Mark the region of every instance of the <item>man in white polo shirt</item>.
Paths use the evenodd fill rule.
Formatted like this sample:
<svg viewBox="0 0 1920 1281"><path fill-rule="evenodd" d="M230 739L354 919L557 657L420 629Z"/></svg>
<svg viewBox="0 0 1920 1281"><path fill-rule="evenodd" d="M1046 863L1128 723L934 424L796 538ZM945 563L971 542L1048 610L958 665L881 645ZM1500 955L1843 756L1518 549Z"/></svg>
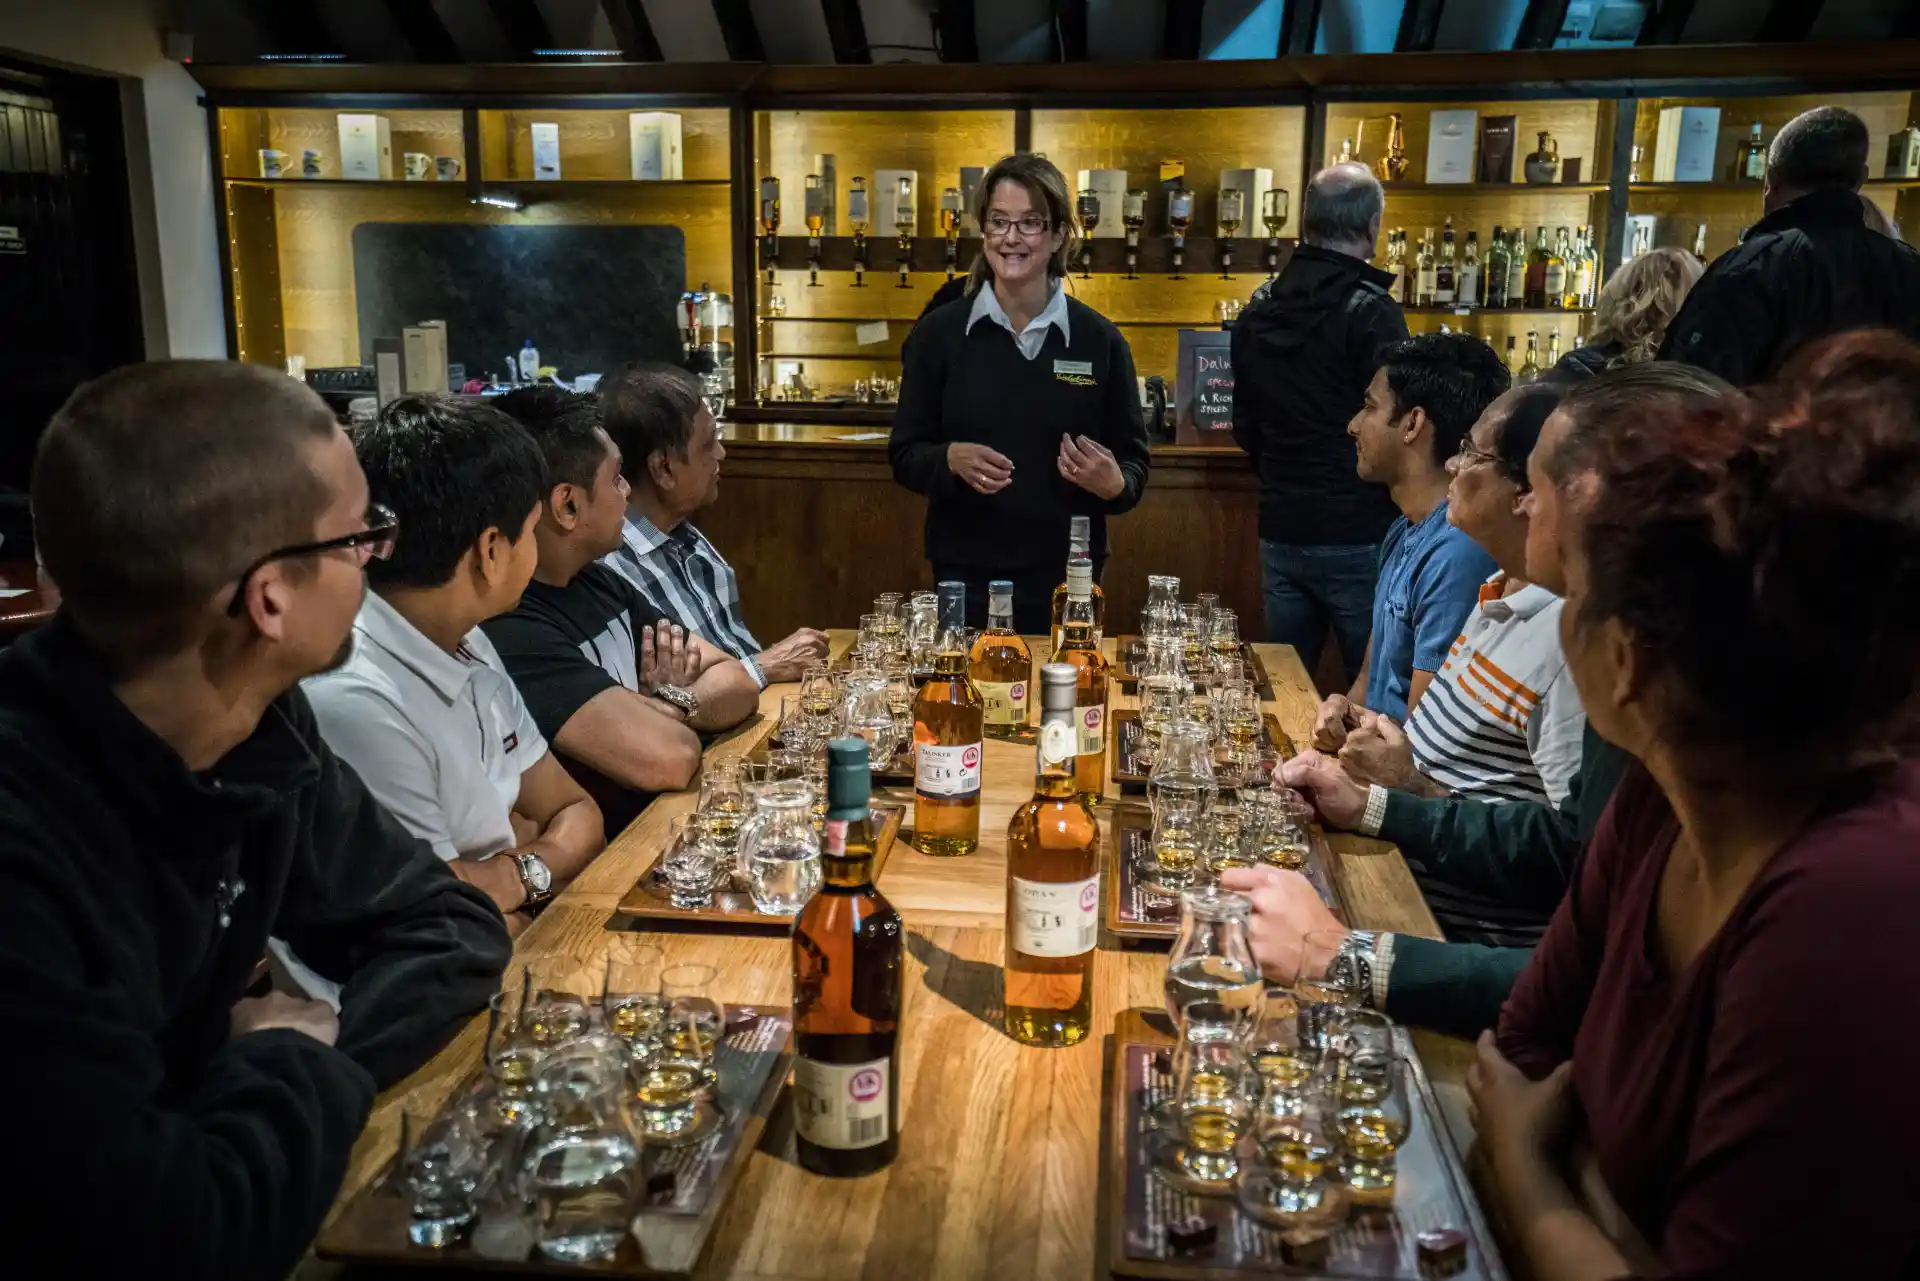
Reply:
<svg viewBox="0 0 1920 1281"><path fill-rule="evenodd" d="M515 606L537 563L533 528L546 487L543 457L523 429L493 407L447 397L407 397L389 404L376 423L356 433L355 449L375 500L394 510L406 532L375 574L355 624L353 656L341 667L305 683L325 740L404 826L429 843L459 876L486 892L514 926L520 908L543 901L586 866L605 844L600 812L553 756L479 624Z"/></svg>

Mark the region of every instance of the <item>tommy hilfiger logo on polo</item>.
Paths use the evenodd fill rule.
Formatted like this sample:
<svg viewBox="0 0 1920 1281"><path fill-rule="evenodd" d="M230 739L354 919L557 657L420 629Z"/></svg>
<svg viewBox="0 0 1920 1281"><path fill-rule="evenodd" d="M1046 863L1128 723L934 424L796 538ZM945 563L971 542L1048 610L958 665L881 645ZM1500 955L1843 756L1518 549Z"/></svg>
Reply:
<svg viewBox="0 0 1920 1281"><path fill-rule="evenodd" d="M518 738L517 731L508 734L502 741L503 752L510 752L516 749L518 745Z"/></svg>

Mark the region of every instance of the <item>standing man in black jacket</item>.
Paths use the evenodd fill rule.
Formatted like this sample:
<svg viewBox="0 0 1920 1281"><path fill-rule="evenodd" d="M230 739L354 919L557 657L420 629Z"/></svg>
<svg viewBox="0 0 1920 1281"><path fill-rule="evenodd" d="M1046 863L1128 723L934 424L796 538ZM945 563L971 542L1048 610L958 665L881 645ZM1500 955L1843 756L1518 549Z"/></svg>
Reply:
<svg viewBox="0 0 1920 1281"><path fill-rule="evenodd" d="M1316 670L1330 621L1350 679L1358 673L1366 655L1380 543L1399 512L1384 486L1357 478L1355 444L1346 432L1378 367L1378 350L1409 335L1402 312L1388 291L1394 277L1369 265L1384 209L1384 190L1364 166L1342 163L1320 171L1309 183L1303 204L1303 237L1282 274L1255 297L1233 326L1233 437L1253 460L1261 485L1259 536L1264 578L1266 640L1293 645L1310 673Z"/></svg>
<svg viewBox="0 0 1920 1281"><path fill-rule="evenodd" d="M1862 119L1844 108L1828 106L1807 111L1786 124L1770 145L1763 197L1765 216L1748 231L1741 244L1719 257L1691 291L1667 332L1659 358L1686 362L1716 374L1739 387L1772 377L1798 348L1815 338L1852 329L1886 327L1920 338L1920 251L1869 228L1863 220L1859 193L1866 176L1872 140Z"/></svg>
<svg viewBox="0 0 1920 1281"><path fill-rule="evenodd" d="M373 508L352 447L318 396L280 373L252 365L194 361L129 366L82 388L56 416L39 445L32 490L41 557L65 598L59 617L0 656L0 1024L8 1029L0 1089L12 1101L1 1191L18 1276L77 1276L101 1242L65 1230L82 1215L106 1225L115 1255L183 1277L281 1278L298 1262L334 1197L377 1091L417 1068L488 1001L510 952L501 913L388 816L325 746L297 681L346 659L368 558L390 553L397 532L389 514ZM271 933L343 989L339 1008L282 995L242 996Z"/></svg>

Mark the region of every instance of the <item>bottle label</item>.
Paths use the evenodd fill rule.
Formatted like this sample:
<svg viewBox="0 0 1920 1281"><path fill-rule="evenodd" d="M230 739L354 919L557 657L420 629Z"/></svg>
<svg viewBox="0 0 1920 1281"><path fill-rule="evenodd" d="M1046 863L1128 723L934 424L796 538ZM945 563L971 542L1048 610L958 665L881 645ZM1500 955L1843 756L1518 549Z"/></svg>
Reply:
<svg viewBox="0 0 1920 1281"><path fill-rule="evenodd" d="M1023 681L1006 683L974 681L985 702L984 723L995 725L1025 725L1027 721L1028 683Z"/></svg>
<svg viewBox="0 0 1920 1281"><path fill-rule="evenodd" d="M1104 727L1105 707L1097 705L1079 708L1078 745L1078 756L1100 756L1104 750Z"/></svg>
<svg viewBox="0 0 1920 1281"><path fill-rule="evenodd" d="M822 844L822 854L827 857L840 857L845 855L846 836L849 820L839 819L827 819L824 825Z"/></svg>
<svg viewBox="0 0 1920 1281"><path fill-rule="evenodd" d="M1078 736L1074 724L1065 720L1044 720L1040 728L1038 750L1041 770L1075 759L1077 753Z"/></svg>
<svg viewBox="0 0 1920 1281"><path fill-rule="evenodd" d="M1558 294L1564 292L1566 275L1564 266L1556 267L1549 264L1545 274L1545 286L1548 294Z"/></svg>
<svg viewBox="0 0 1920 1281"><path fill-rule="evenodd" d="M952 746L921 744L916 747L916 791L923 795L946 798L959 798L978 794L981 784L981 743Z"/></svg>
<svg viewBox="0 0 1920 1281"><path fill-rule="evenodd" d="M1028 955L1046 957L1072 957L1091 951L1097 942L1100 877L1098 873L1087 880L1070 882L1032 881L1012 876L1011 932L1014 951Z"/></svg>
<svg viewBox="0 0 1920 1281"><path fill-rule="evenodd" d="M886 1058L855 1064L830 1064L795 1056L793 1081L795 1130L802 1137L820 1147L841 1150L863 1149L885 1142L890 1136L890 1061Z"/></svg>

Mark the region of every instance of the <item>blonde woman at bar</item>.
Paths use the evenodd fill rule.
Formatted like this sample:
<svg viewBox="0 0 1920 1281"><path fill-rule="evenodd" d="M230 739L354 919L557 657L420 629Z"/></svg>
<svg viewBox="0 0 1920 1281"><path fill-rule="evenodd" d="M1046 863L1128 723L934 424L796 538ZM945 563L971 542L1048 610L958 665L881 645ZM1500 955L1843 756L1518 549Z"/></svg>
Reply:
<svg viewBox="0 0 1920 1281"><path fill-rule="evenodd" d="M1654 359L1667 328L1704 268L1689 252L1676 248L1658 248L1638 255L1613 274L1596 301L1592 332L1586 344L1567 353L1546 375L1546 379L1571 384L1607 369Z"/></svg>

